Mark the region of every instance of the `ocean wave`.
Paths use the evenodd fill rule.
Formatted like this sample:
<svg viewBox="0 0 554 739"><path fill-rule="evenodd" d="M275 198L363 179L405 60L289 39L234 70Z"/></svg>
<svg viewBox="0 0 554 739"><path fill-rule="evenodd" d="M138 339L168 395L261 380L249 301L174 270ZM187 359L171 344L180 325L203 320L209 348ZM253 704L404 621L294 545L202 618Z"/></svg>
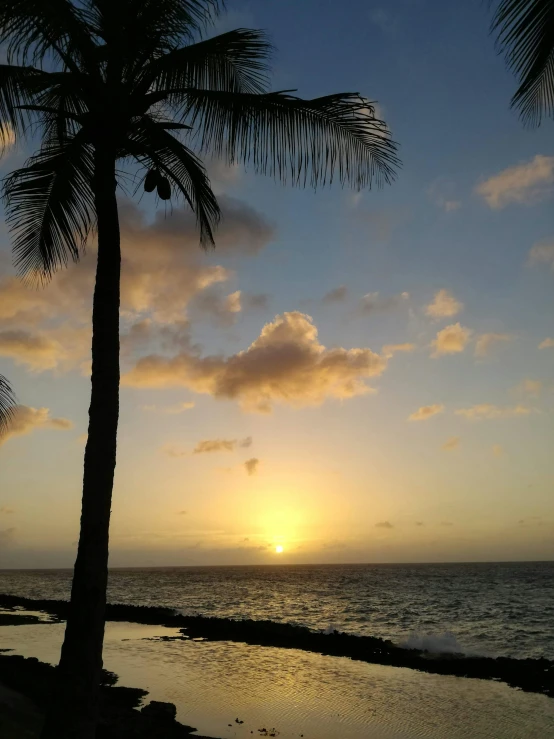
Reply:
<svg viewBox="0 0 554 739"><path fill-rule="evenodd" d="M413 631L402 641L397 645L406 649L415 649L437 654L464 654L468 655L470 653L460 643L454 633L450 631L445 631L440 633L434 632L427 633L419 631Z"/></svg>

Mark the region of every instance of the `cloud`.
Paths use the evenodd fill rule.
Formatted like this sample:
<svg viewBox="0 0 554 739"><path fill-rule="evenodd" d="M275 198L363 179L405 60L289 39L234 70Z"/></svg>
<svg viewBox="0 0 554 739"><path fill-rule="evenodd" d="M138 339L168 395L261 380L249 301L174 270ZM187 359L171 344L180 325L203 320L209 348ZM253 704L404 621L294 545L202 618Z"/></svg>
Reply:
<svg viewBox="0 0 554 739"><path fill-rule="evenodd" d="M554 348L554 338L545 338L538 346L539 350L540 350L548 348Z"/></svg>
<svg viewBox="0 0 554 739"><path fill-rule="evenodd" d="M371 391L365 380L381 375L387 367L387 359L366 348L336 348L328 349L319 342L317 329L310 317L297 311L278 316L263 327L259 336L247 349L227 358L216 356L201 357L185 351L169 359L155 354L140 359L132 370L121 378L124 385L138 387L165 387L184 386L196 392L209 394L217 398L236 399L246 411L271 412L274 403L282 403L293 407L316 406L331 398L344 399L366 394Z"/></svg>
<svg viewBox="0 0 554 739"><path fill-rule="evenodd" d="M464 305L453 296L450 292L445 289L441 289L435 293L433 301L425 308L426 315L436 319L447 317L451 317L456 315L463 310Z"/></svg>
<svg viewBox="0 0 554 739"><path fill-rule="evenodd" d="M452 451L460 446L461 441L460 437L449 437L446 442L442 445L442 449L446 451Z"/></svg>
<svg viewBox="0 0 554 739"><path fill-rule="evenodd" d="M230 327L236 322L238 315L242 310L241 291L239 290L226 296L214 291L206 291L198 295L195 301L194 305L197 311L212 318L216 324L222 327Z"/></svg>
<svg viewBox="0 0 554 739"><path fill-rule="evenodd" d="M209 263L199 245L194 215L184 210L175 210L170 218L159 212L150 222L142 211L129 202L122 202L120 210L122 249L121 309L122 322L122 349L125 358L151 342L166 347L186 349L190 343L190 329L186 314L192 300L206 291L228 281L234 273L220 264ZM60 271L46 288L37 290L29 287L13 276L0 279L0 355L9 356L33 371L78 369L90 356L90 308L95 276L96 247L92 243L80 263ZM223 218L217 233L217 257L255 255L274 238L274 229L255 211L238 201L221 196ZM229 315L236 315L242 296L232 293L222 298ZM252 296L248 303L253 306L262 296Z"/></svg>
<svg viewBox="0 0 554 739"><path fill-rule="evenodd" d="M329 304L344 301L348 294L348 289L345 285L341 285L329 291L322 299L322 302Z"/></svg>
<svg viewBox="0 0 554 739"><path fill-rule="evenodd" d="M165 444L160 450L162 453L172 458L179 458L184 457L188 455L188 451L175 445L171 444Z"/></svg>
<svg viewBox="0 0 554 739"><path fill-rule="evenodd" d="M380 528L388 529L392 529L395 527L388 521L383 521L375 524L375 527Z"/></svg>
<svg viewBox="0 0 554 739"><path fill-rule="evenodd" d="M416 411L409 416L408 420L413 421L417 421L426 420L436 415L443 413L446 407L442 404L432 404L434 405L425 406L421 407Z"/></svg>
<svg viewBox="0 0 554 739"><path fill-rule="evenodd" d="M267 309L269 305L269 295L263 293L257 294L251 294L242 292L241 298L243 305L243 309L246 310L250 309L254 310L261 309Z"/></svg>
<svg viewBox="0 0 554 739"><path fill-rule="evenodd" d="M511 203L531 204L542 200L550 194L554 180L554 157L537 155L531 160L504 170L477 185L475 190L487 203L492 209L501 209Z"/></svg>
<svg viewBox="0 0 554 739"><path fill-rule="evenodd" d="M15 513L14 509L10 508L6 506L1 506L0 509L0 514L9 515Z"/></svg>
<svg viewBox="0 0 554 739"><path fill-rule="evenodd" d="M359 314L364 315L369 315L375 313L387 312L399 308L409 300L410 296L409 292L402 292L401 294L381 297L379 292L372 292L363 296L359 302L358 309Z"/></svg>
<svg viewBox="0 0 554 739"><path fill-rule="evenodd" d="M453 212L461 208L462 204L455 196L455 184L448 177L438 177L428 188L427 193L432 202L441 209L446 212Z"/></svg>
<svg viewBox="0 0 554 739"><path fill-rule="evenodd" d="M516 392L522 395L537 397L541 395L543 388L543 382L539 380L533 380L529 378L525 378L515 389Z"/></svg>
<svg viewBox="0 0 554 739"><path fill-rule="evenodd" d="M11 527L0 531L0 549L6 548L13 543L15 533L17 528Z"/></svg>
<svg viewBox="0 0 554 739"><path fill-rule="evenodd" d="M182 511L178 511L178 515L185 515L189 512L186 510L180 510Z"/></svg>
<svg viewBox="0 0 554 739"><path fill-rule="evenodd" d="M533 265L538 264L549 264L552 270L554 271L554 243L548 242L542 242L533 246L529 253L529 264Z"/></svg>
<svg viewBox="0 0 554 739"><path fill-rule="evenodd" d="M241 440L234 439L230 440L221 439L209 440L201 440L196 446L193 451L194 454L209 453L224 451L234 451L237 447L242 448L249 448L252 444L252 437L247 437Z"/></svg>
<svg viewBox="0 0 554 739"><path fill-rule="evenodd" d="M31 433L35 429L42 429L67 430L72 428L73 424L69 419L63 418L51 418L49 414L50 412L48 408L35 408L21 405L17 407L9 427L0 437L0 446L8 441L12 437L24 435Z"/></svg>
<svg viewBox="0 0 554 739"><path fill-rule="evenodd" d="M523 405L517 405L513 407L502 407L487 403L483 403L464 409L455 410L456 415L462 416L469 420L508 418L526 416L533 413L533 409Z"/></svg>
<svg viewBox="0 0 554 739"><path fill-rule="evenodd" d="M436 338L431 345L434 349L431 357L436 358L443 355L452 354L463 352L471 338L472 332L469 328L463 327L458 323L450 325L446 327L437 333Z"/></svg>
<svg viewBox="0 0 554 739"><path fill-rule="evenodd" d="M492 447L492 454L496 457L500 457L504 455L504 451L503 447L499 444L494 444Z"/></svg>
<svg viewBox="0 0 554 739"><path fill-rule="evenodd" d="M391 358L395 354L400 352L405 353L409 353L415 351L417 347L414 343L404 343L402 344L390 344L383 346L382 351L383 355L387 358Z"/></svg>
<svg viewBox="0 0 554 739"><path fill-rule="evenodd" d="M244 463L245 470L250 477L257 473L258 468L260 463L260 460L256 458L251 458Z"/></svg>
<svg viewBox="0 0 554 739"><path fill-rule="evenodd" d="M415 524L416 526L420 527L424 526L424 522L418 521L416 521Z"/></svg>
<svg viewBox="0 0 554 739"><path fill-rule="evenodd" d="M187 401L185 402L181 402L171 406L160 407L160 408L155 405L145 405L141 406L141 410L171 415L177 415L187 411L195 407L195 403L191 401Z"/></svg>
<svg viewBox="0 0 554 739"><path fill-rule="evenodd" d="M486 333L481 335L476 339L475 350L475 356L480 357L484 357L488 356L492 348L498 344L510 342L514 339L514 336L504 333Z"/></svg>

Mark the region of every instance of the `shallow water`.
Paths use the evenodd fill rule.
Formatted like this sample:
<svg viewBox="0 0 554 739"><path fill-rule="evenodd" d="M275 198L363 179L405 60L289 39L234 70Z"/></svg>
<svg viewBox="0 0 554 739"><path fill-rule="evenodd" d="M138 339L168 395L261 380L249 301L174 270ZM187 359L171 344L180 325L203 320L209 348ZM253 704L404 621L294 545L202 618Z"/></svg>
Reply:
<svg viewBox="0 0 554 739"><path fill-rule="evenodd" d="M104 667L119 674L120 684L150 690L149 699L167 700L177 704L179 721L197 727L200 734L218 737L244 739L259 735L257 729L275 727L282 739L293 739L303 734L306 739L545 739L554 736L554 700L539 695L523 693L494 682L432 675L401 668L385 667L303 652L223 642L189 641L156 641L152 637L176 634L172 629L122 623L107 623ZM31 625L0 627L0 648L11 648L17 653L54 663L58 660L64 624ZM236 725L235 718L243 719L244 725Z"/></svg>
<svg viewBox="0 0 554 739"><path fill-rule="evenodd" d="M356 634L380 636L397 642L471 653L520 657L554 657L554 563L534 563L399 565L279 566L257 567L200 567L110 570L109 601L140 605L164 605L194 614L265 619L302 624L317 629L336 628ZM0 571L0 592L36 598L69 598L71 571Z"/></svg>

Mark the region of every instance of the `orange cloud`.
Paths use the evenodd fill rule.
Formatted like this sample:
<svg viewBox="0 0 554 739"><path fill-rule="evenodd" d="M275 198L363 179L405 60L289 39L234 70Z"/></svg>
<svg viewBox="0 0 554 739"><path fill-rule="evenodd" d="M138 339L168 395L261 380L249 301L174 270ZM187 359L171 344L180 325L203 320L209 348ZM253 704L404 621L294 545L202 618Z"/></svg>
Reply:
<svg viewBox="0 0 554 739"><path fill-rule="evenodd" d="M409 292L403 292L397 295L385 296L381 296L379 292L374 292L364 295L359 304L358 311L361 315L368 315L379 312L387 312L399 308L409 300L410 296Z"/></svg>
<svg viewBox="0 0 554 739"><path fill-rule="evenodd" d="M463 310L464 305L453 296L450 292L445 289L441 289L435 293L433 301L425 308L426 315L436 319L447 317L451 317L456 315Z"/></svg>
<svg viewBox="0 0 554 739"><path fill-rule="evenodd" d="M446 407L442 404L432 404L434 405L425 406L421 407L416 411L412 413L409 417L409 421L417 421L426 420L436 415L443 413Z"/></svg>
<svg viewBox="0 0 554 739"><path fill-rule="evenodd" d="M501 209L512 203L527 204L532 204L541 200L548 196L552 190L554 182L554 157L537 155L531 160L504 170L479 184L475 190L487 203L492 209Z"/></svg>
<svg viewBox="0 0 554 739"><path fill-rule="evenodd" d="M63 418L51 418L50 413L48 408L36 408L25 406L18 406L8 429L0 435L0 445L4 444L11 438L31 433L35 429L42 429L67 430L72 428L73 424L69 419Z"/></svg>
<svg viewBox="0 0 554 739"><path fill-rule="evenodd" d="M209 288L228 281L233 273L221 265L207 264L198 246L198 236L193 215L185 211L175 211L169 219L160 214L151 222L147 222L143 213L129 202L121 205L122 263L121 298L122 328L122 347L124 352L133 352L142 343L155 340L176 346L190 339L186 314L192 300ZM95 272L96 248L92 244L80 263L60 271L46 288L37 290L27 286L15 277L0 279L0 353L10 357L34 370L79 368L90 355L90 323L91 301ZM273 238L274 230L256 212L238 202L222 196L223 219L218 234L218 254L256 254ZM241 296L238 290L225 298L228 313L234 315L241 306ZM252 296L247 299L253 304L266 296Z"/></svg>
<svg viewBox="0 0 554 739"><path fill-rule="evenodd" d="M470 340L472 334L471 330L463 326L459 323L449 325L437 333L436 338L431 345L434 349L432 357L436 358L443 355L452 354L463 352Z"/></svg>
<svg viewBox="0 0 554 739"><path fill-rule="evenodd" d="M209 394L217 398L236 399L246 411L270 412L275 402L297 407L319 405L329 398L344 399L366 394L372 390L367 384L367 379L381 375L387 366L387 359L366 348L338 348L328 349L319 342L317 329L310 317L297 311L283 314L264 326L260 335L247 349L227 358L216 356L201 357L185 351L169 359L155 354L140 359L132 370L122 377L124 385L139 387L161 387L184 386L196 392Z"/></svg>
<svg viewBox="0 0 554 739"><path fill-rule="evenodd" d="M554 338L546 338L540 343L538 347L539 349L540 350L548 348L554 348Z"/></svg>

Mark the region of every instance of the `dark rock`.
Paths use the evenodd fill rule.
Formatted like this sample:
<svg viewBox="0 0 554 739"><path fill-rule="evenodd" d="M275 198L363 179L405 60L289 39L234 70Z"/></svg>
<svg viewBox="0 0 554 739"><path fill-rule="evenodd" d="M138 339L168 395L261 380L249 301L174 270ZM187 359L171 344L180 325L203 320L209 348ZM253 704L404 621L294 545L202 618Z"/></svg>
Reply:
<svg viewBox="0 0 554 739"><path fill-rule="evenodd" d="M152 701L142 708L141 713L151 719L163 722L173 722L176 720L177 710L175 705L168 702Z"/></svg>

